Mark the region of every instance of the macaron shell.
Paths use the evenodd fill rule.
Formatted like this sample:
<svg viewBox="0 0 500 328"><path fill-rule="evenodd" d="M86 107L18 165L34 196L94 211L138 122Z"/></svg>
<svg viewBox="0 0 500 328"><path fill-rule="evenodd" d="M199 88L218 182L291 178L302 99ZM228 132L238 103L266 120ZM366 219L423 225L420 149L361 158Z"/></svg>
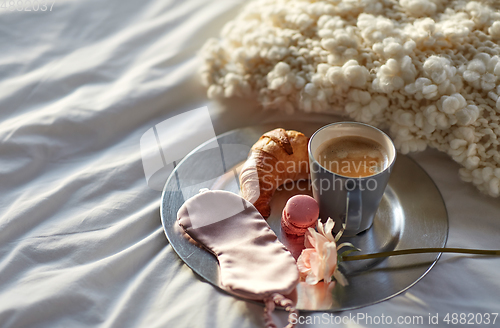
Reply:
<svg viewBox="0 0 500 328"><path fill-rule="evenodd" d="M288 234L297 235L304 235L307 229L308 228L300 228L295 226L291 224L287 218L286 213L283 213L282 219L281 222L281 226L284 232Z"/></svg>
<svg viewBox="0 0 500 328"><path fill-rule="evenodd" d="M286 204L284 210L287 220L292 224L297 227L301 228L305 228L309 227L313 224L315 224L319 216L319 207L315 199L307 195L297 195L290 198Z"/></svg>
<svg viewBox="0 0 500 328"><path fill-rule="evenodd" d="M305 195L296 195L289 199L286 204L282 214L281 226L287 234L302 235L308 230L306 229L315 225L319 215L319 207L316 201L312 197Z"/></svg>

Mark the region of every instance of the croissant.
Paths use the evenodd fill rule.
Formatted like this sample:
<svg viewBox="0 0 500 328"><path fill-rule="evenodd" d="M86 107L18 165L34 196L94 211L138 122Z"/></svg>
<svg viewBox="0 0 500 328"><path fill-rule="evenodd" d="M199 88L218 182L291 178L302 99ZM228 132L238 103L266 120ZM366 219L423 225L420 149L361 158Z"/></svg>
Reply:
<svg viewBox="0 0 500 328"><path fill-rule="evenodd" d="M291 130L287 131L281 127L263 134L260 138L252 147L248 158L242 167L239 177L241 196L254 205L264 218L268 218L271 212L270 203L272 197L277 188L283 184L294 181L308 179L309 169L308 150L307 152L308 139L303 133Z"/></svg>

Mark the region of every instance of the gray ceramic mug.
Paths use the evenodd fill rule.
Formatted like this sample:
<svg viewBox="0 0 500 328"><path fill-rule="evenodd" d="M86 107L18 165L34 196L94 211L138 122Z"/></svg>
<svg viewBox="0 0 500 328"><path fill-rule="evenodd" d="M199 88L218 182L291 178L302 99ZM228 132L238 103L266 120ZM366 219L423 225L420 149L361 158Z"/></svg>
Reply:
<svg viewBox="0 0 500 328"><path fill-rule="evenodd" d="M346 225L344 236L353 236L370 228L388 182L396 157L395 147L390 137L380 130L370 125L354 122L340 122L330 124L321 128L314 133L309 141L308 148L313 194L320 207L320 217L324 222L330 216L335 222L335 231L341 230L342 224ZM333 139L347 136L357 136L370 139L381 145L385 150L388 157L387 165L377 174L360 178L354 178L331 172L317 162L319 148L323 143Z"/></svg>

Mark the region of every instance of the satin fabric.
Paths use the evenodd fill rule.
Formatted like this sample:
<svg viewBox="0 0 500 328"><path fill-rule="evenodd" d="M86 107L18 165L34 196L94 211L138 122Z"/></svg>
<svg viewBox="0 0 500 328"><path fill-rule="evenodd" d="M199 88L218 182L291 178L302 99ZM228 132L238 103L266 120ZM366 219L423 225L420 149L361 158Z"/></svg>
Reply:
<svg viewBox="0 0 500 328"><path fill-rule="evenodd" d="M177 221L186 233L218 258L220 270L220 281L221 287L234 294L248 299L263 300L275 293L286 295L294 291L299 279L299 273L294 259L285 247L278 239L265 220L253 205L238 195L230 192L214 190L202 192L187 200L179 210L177 216Z"/></svg>

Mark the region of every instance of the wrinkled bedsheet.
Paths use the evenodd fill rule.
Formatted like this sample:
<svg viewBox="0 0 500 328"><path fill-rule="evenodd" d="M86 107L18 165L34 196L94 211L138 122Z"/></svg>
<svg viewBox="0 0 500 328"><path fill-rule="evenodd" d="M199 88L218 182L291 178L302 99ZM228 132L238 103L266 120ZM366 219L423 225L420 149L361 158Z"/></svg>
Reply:
<svg viewBox="0 0 500 328"><path fill-rule="evenodd" d="M199 63L196 53L208 37L217 36L224 23L235 16L243 1L188 0L180 1L56 0L51 11L13 11L0 7L0 327L261 327L263 307L227 295L201 280L178 258L165 237L160 220L160 192L148 187L141 158L140 138L149 128L185 111L207 105L217 134L281 114L256 112L257 106L249 100L237 100L225 105L208 102L196 74ZM445 254L427 276L404 294L373 306L336 314L356 317L359 313L374 316L424 316L424 324L411 326L429 326L428 316L438 314L441 321L447 313L500 313L500 259ZM432 177L443 195L449 214L449 247L500 249L500 202L479 193L474 187L459 180L457 164L441 153L429 150L412 156ZM298 327L334 326L316 313L317 325L303 324ZM273 316L284 326L286 313L278 310ZM361 321L340 327L372 327ZM177 133L170 136L173 141L183 136Z"/></svg>

